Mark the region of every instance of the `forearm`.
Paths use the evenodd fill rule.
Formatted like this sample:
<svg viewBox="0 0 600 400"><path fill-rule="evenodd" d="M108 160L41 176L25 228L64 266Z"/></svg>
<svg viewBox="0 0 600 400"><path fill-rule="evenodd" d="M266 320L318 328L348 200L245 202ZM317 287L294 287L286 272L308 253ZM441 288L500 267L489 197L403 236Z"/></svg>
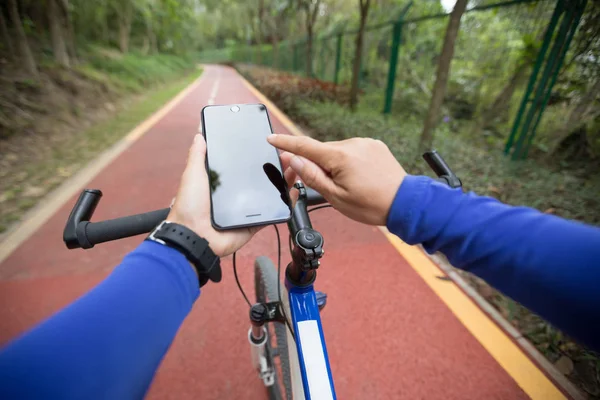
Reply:
<svg viewBox="0 0 600 400"><path fill-rule="evenodd" d="M11 343L0 352L0 398L141 398L146 391L161 360L199 293L197 276L183 255L172 249L150 242L146 242L130 253L108 278L83 297Z"/></svg>
<svg viewBox="0 0 600 400"><path fill-rule="evenodd" d="M596 268L600 253L600 229L569 221L524 207L511 207L491 198L481 197L471 193L465 194L456 189L451 189L428 178L410 176L405 179L395 199L388 220L388 228L409 244L422 243L428 252L442 251L454 266L470 271L580 340L597 347L600 334L600 328L589 326L586 321L600 319L600 292L596 289L600 278L600 269Z"/></svg>

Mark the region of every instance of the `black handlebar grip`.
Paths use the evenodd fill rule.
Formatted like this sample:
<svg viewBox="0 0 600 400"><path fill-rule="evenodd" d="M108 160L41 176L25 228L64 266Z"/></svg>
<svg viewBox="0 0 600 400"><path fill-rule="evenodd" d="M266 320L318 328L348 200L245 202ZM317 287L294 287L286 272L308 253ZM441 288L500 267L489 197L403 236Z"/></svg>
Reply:
<svg viewBox="0 0 600 400"><path fill-rule="evenodd" d="M170 208L166 208L160 210L109 220L93 223L87 223L84 228L85 235L92 248L96 244L142 234L148 233L154 229L158 224L167 218Z"/></svg>
<svg viewBox="0 0 600 400"><path fill-rule="evenodd" d="M66 225L63 232L63 240L67 247L67 248L72 249L82 247L82 246L79 240L78 230L79 224L83 221L89 221L91 218L102 196L102 191L95 189L85 189L80 195L68 218Z"/></svg>
<svg viewBox="0 0 600 400"><path fill-rule="evenodd" d="M445 175L454 175L450 168L445 161L441 156L436 150L432 150L423 154L423 158L438 177L441 177Z"/></svg>

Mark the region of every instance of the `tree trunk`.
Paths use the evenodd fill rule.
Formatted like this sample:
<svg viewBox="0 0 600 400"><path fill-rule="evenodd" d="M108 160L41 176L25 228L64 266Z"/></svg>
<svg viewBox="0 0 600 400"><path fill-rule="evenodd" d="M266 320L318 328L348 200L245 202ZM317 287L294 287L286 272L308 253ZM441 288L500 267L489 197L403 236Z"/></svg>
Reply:
<svg viewBox="0 0 600 400"><path fill-rule="evenodd" d="M101 37L102 43L108 45L110 41L110 38L108 26L108 10L109 5L107 4L107 0L103 0L101 8L102 12L101 19Z"/></svg>
<svg viewBox="0 0 600 400"><path fill-rule="evenodd" d="M256 31L255 31L257 47L258 47L258 64L262 65L262 47L263 39L262 28L264 13L264 0L258 0L257 23Z"/></svg>
<svg viewBox="0 0 600 400"><path fill-rule="evenodd" d="M494 122L507 107L517 87L523 82L526 77L526 73L528 70L528 64L520 64L509 81L499 94L491 105L483 110L477 120L472 129L472 134L477 135L488 125Z"/></svg>
<svg viewBox="0 0 600 400"><path fill-rule="evenodd" d="M65 67L70 67L69 59L63 35L58 5L56 2L60 0L48 0L47 4L48 6L48 21L51 35L53 51L55 59L59 64Z"/></svg>
<svg viewBox="0 0 600 400"><path fill-rule="evenodd" d="M158 52L157 49L157 44L156 35L153 28L153 23L151 19L147 22L147 37L149 44L149 50L151 54L155 54Z"/></svg>
<svg viewBox="0 0 600 400"><path fill-rule="evenodd" d="M150 44L149 37L146 35L143 39L142 47L140 50L140 51L143 55L147 55L149 52L150 48Z"/></svg>
<svg viewBox="0 0 600 400"><path fill-rule="evenodd" d="M77 55L75 39L75 31L73 21L69 7L69 0L58 0L61 7L62 13L64 16L66 24L66 42L68 54L73 62L77 60Z"/></svg>
<svg viewBox="0 0 600 400"><path fill-rule="evenodd" d="M278 65L279 51L279 42L276 33L272 33L271 35L272 51L272 67L276 69L277 69Z"/></svg>
<svg viewBox="0 0 600 400"><path fill-rule="evenodd" d="M466 8L468 0L457 0L449 19L442 50L439 58L436 79L432 93L429 109L424 124L419 146L421 150L425 151L431 148L433 140L433 131L439 121L440 110L445 96L452 58L454 53L455 41L459 32L461 18Z"/></svg>
<svg viewBox="0 0 600 400"><path fill-rule="evenodd" d="M125 8L119 16L119 47L122 53L128 53L129 47L129 43L131 27L132 17L133 12L131 3L127 0Z"/></svg>
<svg viewBox="0 0 600 400"><path fill-rule="evenodd" d="M6 48L11 59L15 57L13 44L8 30L5 18L3 12L3 11L0 7L0 28L2 36L3 43L5 43Z"/></svg>
<svg viewBox="0 0 600 400"><path fill-rule="evenodd" d="M312 55L313 39L313 26L311 22L307 22L307 31L306 54L306 59L305 72L307 77L312 77L312 69L313 59Z"/></svg>
<svg viewBox="0 0 600 400"><path fill-rule="evenodd" d="M355 112L358 101L359 82L363 48L364 32L367 20L370 3L370 0L359 0L360 12L360 23L355 42L355 55L353 65L350 98L350 109Z"/></svg>
<svg viewBox="0 0 600 400"><path fill-rule="evenodd" d="M150 48L151 54L157 54L158 52L158 47L156 34L155 34L153 30L152 33L150 37Z"/></svg>
<svg viewBox="0 0 600 400"><path fill-rule="evenodd" d="M32 76L37 79L38 77L38 73L37 66L30 49L27 39L19 14L16 0L8 0L8 7L9 13L15 32L15 36L24 68Z"/></svg>
<svg viewBox="0 0 600 400"><path fill-rule="evenodd" d="M147 15L145 18L146 34L143 40L142 50L141 50L143 54L155 53L156 40L155 39L153 30L152 15Z"/></svg>

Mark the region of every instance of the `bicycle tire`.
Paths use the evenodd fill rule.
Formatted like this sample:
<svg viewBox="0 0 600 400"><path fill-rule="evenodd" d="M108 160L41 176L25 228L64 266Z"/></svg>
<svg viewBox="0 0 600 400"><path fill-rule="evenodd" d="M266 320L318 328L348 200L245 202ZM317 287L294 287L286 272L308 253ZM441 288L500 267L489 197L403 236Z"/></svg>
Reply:
<svg viewBox="0 0 600 400"><path fill-rule="evenodd" d="M276 373L275 382L272 386L267 387L270 400L276 400L283 399L288 400L292 399L291 375L290 368L289 355L287 345L287 328L284 323L276 322L268 323L267 330L268 337L267 344L268 348L267 355L269 365L274 366ZM262 256L255 259L255 290L257 302L261 302L278 301L279 297L278 290L278 278L277 270L271 260L267 257ZM273 332L275 336L280 365L280 369L277 368L272 350L272 342ZM283 382L283 393L282 391L279 382Z"/></svg>

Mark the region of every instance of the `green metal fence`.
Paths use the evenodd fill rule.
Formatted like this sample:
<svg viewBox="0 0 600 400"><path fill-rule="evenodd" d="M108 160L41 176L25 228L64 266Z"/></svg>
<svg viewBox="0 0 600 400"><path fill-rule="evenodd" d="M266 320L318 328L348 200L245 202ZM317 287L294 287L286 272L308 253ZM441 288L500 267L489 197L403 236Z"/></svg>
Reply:
<svg viewBox="0 0 600 400"><path fill-rule="evenodd" d="M502 132L511 132L506 145L506 154L512 152L514 159L525 157L539 123L553 85L584 8L586 0L530 0L490 1L482 0L474 7L467 10L461 22L461 32L456 42L447 97L445 103L444 120L467 118L473 120L473 129L485 130L490 118ZM386 114L407 113L413 115L425 115L436 74L437 60L441 49L449 14L411 15L411 1L390 21L367 27L364 38L364 47L359 84L362 91L361 106L377 109ZM350 85L355 46L356 28L316 36L313 41L310 77L343 85ZM298 74L307 75L307 39L282 42L275 46L243 46L206 53L203 58L205 62L229 61L258 64Z"/></svg>

